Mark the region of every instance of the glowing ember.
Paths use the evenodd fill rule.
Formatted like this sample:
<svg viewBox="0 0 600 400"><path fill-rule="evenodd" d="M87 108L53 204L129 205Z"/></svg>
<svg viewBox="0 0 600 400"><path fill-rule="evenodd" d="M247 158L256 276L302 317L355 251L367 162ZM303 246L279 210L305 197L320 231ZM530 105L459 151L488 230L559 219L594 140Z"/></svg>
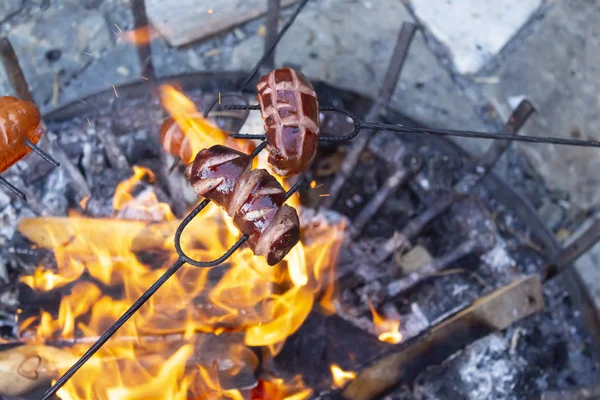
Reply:
<svg viewBox="0 0 600 400"><path fill-rule="evenodd" d="M376 331L379 333L378 340L389 343L396 344L402 342L403 336L400 332L400 321L392 319L387 320L378 314L374 308L371 303L369 305L371 310Z"/></svg>
<svg viewBox="0 0 600 400"><path fill-rule="evenodd" d="M312 393L312 389L304 387L301 376L297 375L291 382L285 383L281 378L273 378L269 380L261 379L256 387L251 391L250 400L302 400L308 398Z"/></svg>
<svg viewBox="0 0 600 400"><path fill-rule="evenodd" d="M344 371L338 366L333 363L330 367L332 375L333 381L333 388L339 388L344 386L346 382L350 381L356 377L356 373L351 371Z"/></svg>
<svg viewBox="0 0 600 400"><path fill-rule="evenodd" d="M301 326L318 298L321 306L333 312L333 267L343 238L344 224L328 225L324 219L319 224L310 223L303 231L303 239L278 266L270 267L264 258L254 256L249 248L244 247L233 254L218 279L207 269L185 267L169 280L59 392L61 399L117 399L121 400L211 398L242 399L238 391L221 389L219 378L223 374L234 377L256 356L245 346L264 346L276 354L286 339ZM19 321L20 335L33 341L76 339L82 343L61 350L73 357L81 356L89 346L89 339L102 334L176 259L173 243L174 233L180 222L174 218L168 205L159 203L152 189L153 173L146 169L135 166L133 175L118 185L114 197L115 218L87 218L73 213L67 218L42 218L22 219L18 231L38 246L53 250L56 258L57 271L48 271L40 267L33 275L22 278L24 282L37 291L45 291L71 284L70 293L62 298L57 316L43 311L37 316ZM224 253L241 235L222 208L210 204L188 227L182 238L182 246L191 257L203 260L215 259ZM194 134L195 146L206 147L226 141L223 133L203 119L190 118L196 112L192 102L171 87L161 87L163 103L181 126ZM205 338L240 331L240 346L228 343L226 355L230 368L214 370L211 359L207 365L198 365L193 356L206 353ZM254 398L300 400L307 398L311 392L298 376L292 383L276 379L261 382L265 392L276 394ZM72 363L66 363L64 355L48 360L62 375ZM108 293L123 293L113 299ZM157 256L140 258L140 253ZM298 204L298 198L291 198L290 203ZM167 339L177 334L177 341ZM85 273L86 279L77 281Z"/></svg>

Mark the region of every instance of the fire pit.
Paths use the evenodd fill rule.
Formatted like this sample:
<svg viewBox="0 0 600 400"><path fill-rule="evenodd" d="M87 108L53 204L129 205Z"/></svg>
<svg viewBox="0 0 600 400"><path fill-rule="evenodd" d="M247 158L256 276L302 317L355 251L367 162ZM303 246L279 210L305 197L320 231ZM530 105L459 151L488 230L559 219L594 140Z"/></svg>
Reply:
<svg viewBox="0 0 600 400"><path fill-rule="evenodd" d="M303 240L279 266L271 267L243 247L223 264L208 270L184 265L57 394L63 399L232 398L273 399L332 398L533 398L594 384L600 362L594 350L599 330L581 285L569 269L550 280L546 265L557 262L558 246L527 203L490 172L510 142L494 142L482 159L474 160L446 139L427 135L401 135L384 129L360 135L350 146L320 145L317 161L306 175L308 183L290 201L301 210ZM193 104L202 113L223 94L238 91L248 76L240 72L178 76L158 81L142 81L83 99L44 116L50 132L40 146L62 163L59 169L49 170L38 160L27 158L28 169L10 170L8 178L27 187L29 204L6 197L0 203L9 238L2 256L8 258L9 284L3 288L6 378L0 385L3 395L37 399L48 387L49 380L65 372L103 333L178 258L171 240L183 216L197 201L182 173L182 165L171 172L173 160L160 149L158 132L167 115L155 92L162 85L178 86L170 100ZM379 98L374 100L321 83L314 83L321 103L338 107L366 119L423 128L385 105L398 76L411 38L409 27L402 32ZM220 209L210 206L194 220L182 238L185 251L202 261L218 258L238 239L238 231ZM241 99L225 97L208 118L224 130L258 134L263 122L256 111L230 110L222 105L251 103L255 95L246 93ZM353 131L352 121L338 113L322 113L323 135L339 136ZM534 108L524 101L514 112L503 133L516 134ZM26 389L17 392L14 381Z"/></svg>

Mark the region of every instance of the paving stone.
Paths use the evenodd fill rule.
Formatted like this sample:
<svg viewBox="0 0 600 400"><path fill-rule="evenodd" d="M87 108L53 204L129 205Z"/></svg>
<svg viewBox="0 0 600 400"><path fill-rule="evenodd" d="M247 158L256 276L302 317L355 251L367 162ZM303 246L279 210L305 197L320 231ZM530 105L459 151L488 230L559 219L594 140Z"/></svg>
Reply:
<svg viewBox="0 0 600 400"><path fill-rule="evenodd" d="M499 78L500 82L495 85L483 85L483 91L499 112L506 117L511 98L525 96L532 101L538 111L525 126L524 134L600 140L600 66L600 3L583 0L573 0L566 2L553 2L544 19L536 22L532 27L533 31L520 43L516 43L516 49L499 60L499 66L485 73ZM526 154L534 168L541 174L551 188L563 190L570 193L570 200L580 207L587 208L600 201L600 175L594 172L600 170L600 150L575 147L529 144L519 144L518 149Z"/></svg>
<svg viewBox="0 0 600 400"><path fill-rule="evenodd" d="M0 0L0 23L5 21L11 16L21 10L23 4L23 0Z"/></svg>
<svg viewBox="0 0 600 400"><path fill-rule="evenodd" d="M541 5L542 0L432 0L409 0L414 12L419 19L435 37L447 47L453 60L457 71L462 74L475 73L500 51L521 28Z"/></svg>
<svg viewBox="0 0 600 400"><path fill-rule="evenodd" d="M111 46L114 36L109 29L103 16L100 12L86 10L82 8L68 7L60 9L49 9L40 15L40 20L32 21L16 26L10 33L9 38L19 58L20 63L35 99L39 106L47 106L52 98L53 84L58 74L62 83L79 73Z"/></svg>
<svg viewBox="0 0 600 400"><path fill-rule="evenodd" d="M277 65L288 65L298 68L312 79L324 81L338 87L371 96L375 96L390 59L402 21L413 21L411 16L401 2L373 2L345 0L324 0L309 3L281 41L276 54ZM417 33L392 100L392 105L414 119L438 127L472 129L486 129L474 111L472 103L460 93L446 70L442 67L426 45L422 33ZM263 54L263 37L254 36L243 41L234 48L229 68L235 70L249 70ZM479 152L489 144L481 141L472 141L469 150ZM460 143L466 145L467 141L461 139Z"/></svg>

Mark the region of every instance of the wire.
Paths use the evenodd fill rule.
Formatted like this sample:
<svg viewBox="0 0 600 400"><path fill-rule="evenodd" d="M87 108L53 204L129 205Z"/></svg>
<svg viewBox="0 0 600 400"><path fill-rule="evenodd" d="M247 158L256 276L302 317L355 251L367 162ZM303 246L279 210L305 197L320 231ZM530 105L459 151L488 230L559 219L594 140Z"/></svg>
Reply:
<svg viewBox="0 0 600 400"><path fill-rule="evenodd" d="M389 131L405 133L413 133L428 134L440 136L448 136L472 138L495 140L516 141L534 143L562 145L600 148L600 142L575 139L568 139L552 137L541 137L521 135L514 135L502 133L489 133L483 132L425 128L407 127L399 125L368 122L359 120L349 112L345 110L333 107L321 107L319 111L328 111L342 113L348 116L353 122L355 127L354 131L350 134L342 136L320 136L318 141L326 141L333 142L350 140L357 136L360 131L364 129L384 130ZM258 110L261 108L257 105L246 106L242 105L227 105L223 108L234 110ZM231 134L232 137L243 139L264 139L266 135L242 134Z"/></svg>

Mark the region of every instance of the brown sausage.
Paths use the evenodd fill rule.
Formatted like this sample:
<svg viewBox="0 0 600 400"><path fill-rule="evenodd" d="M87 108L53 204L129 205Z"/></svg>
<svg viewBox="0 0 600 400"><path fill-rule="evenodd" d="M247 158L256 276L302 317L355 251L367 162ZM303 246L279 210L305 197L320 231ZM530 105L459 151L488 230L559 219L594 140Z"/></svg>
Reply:
<svg viewBox="0 0 600 400"><path fill-rule="evenodd" d="M259 103L268 141L269 161L276 173L284 177L289 177L305 171L309 168L315 158L320 131L319 108L316 93L310 81L300 73L288 68L283 68L272 71L261 79L257 86Z"/></svg>
<svg viewBox="0 0 600 400"><path fill-rule="evenodd" d="M175 157L181 159L183 163L187 164L191 162L193 158L193 148L190 140L172 117L165 120L161 126L160 135L160 142L164 150ZM227 137L224 144L245 151L252 152L255 147L253 142L248 140L238 140Z"/></svg>
<svg viewBox="0 0 600 400"><path fill-rule="evenodd" d="M31 102L23 101L13 97L7 96L0 98L0 173L5 171L28 154L31 150L25 143L28 138L33 144L37 144L43 132L40 113L37 107Z"/></svg>
<svg viewBox="0 0 600 400"><path fill-rule="evenodd" d="M178 125L173 118L168 118L162 123L160 134L160 142L166 152L180 159L186 164L190 162L193 156L191 144L189 139Z"/></svg>
<svg viewBox="0 0 600 400"><path fill-rule="evenodd" d="M278 181L264 169L251 169L251 158L246 154L221 145L217 145L199 152L194 161L187 166L186 175L196 193L215 202L226 210L242 233L249 236L248 242L255 255L265 256L269 265L276 265L296 245L300 237L299 220L295 209L284 204L286 192Z"/></svg>

